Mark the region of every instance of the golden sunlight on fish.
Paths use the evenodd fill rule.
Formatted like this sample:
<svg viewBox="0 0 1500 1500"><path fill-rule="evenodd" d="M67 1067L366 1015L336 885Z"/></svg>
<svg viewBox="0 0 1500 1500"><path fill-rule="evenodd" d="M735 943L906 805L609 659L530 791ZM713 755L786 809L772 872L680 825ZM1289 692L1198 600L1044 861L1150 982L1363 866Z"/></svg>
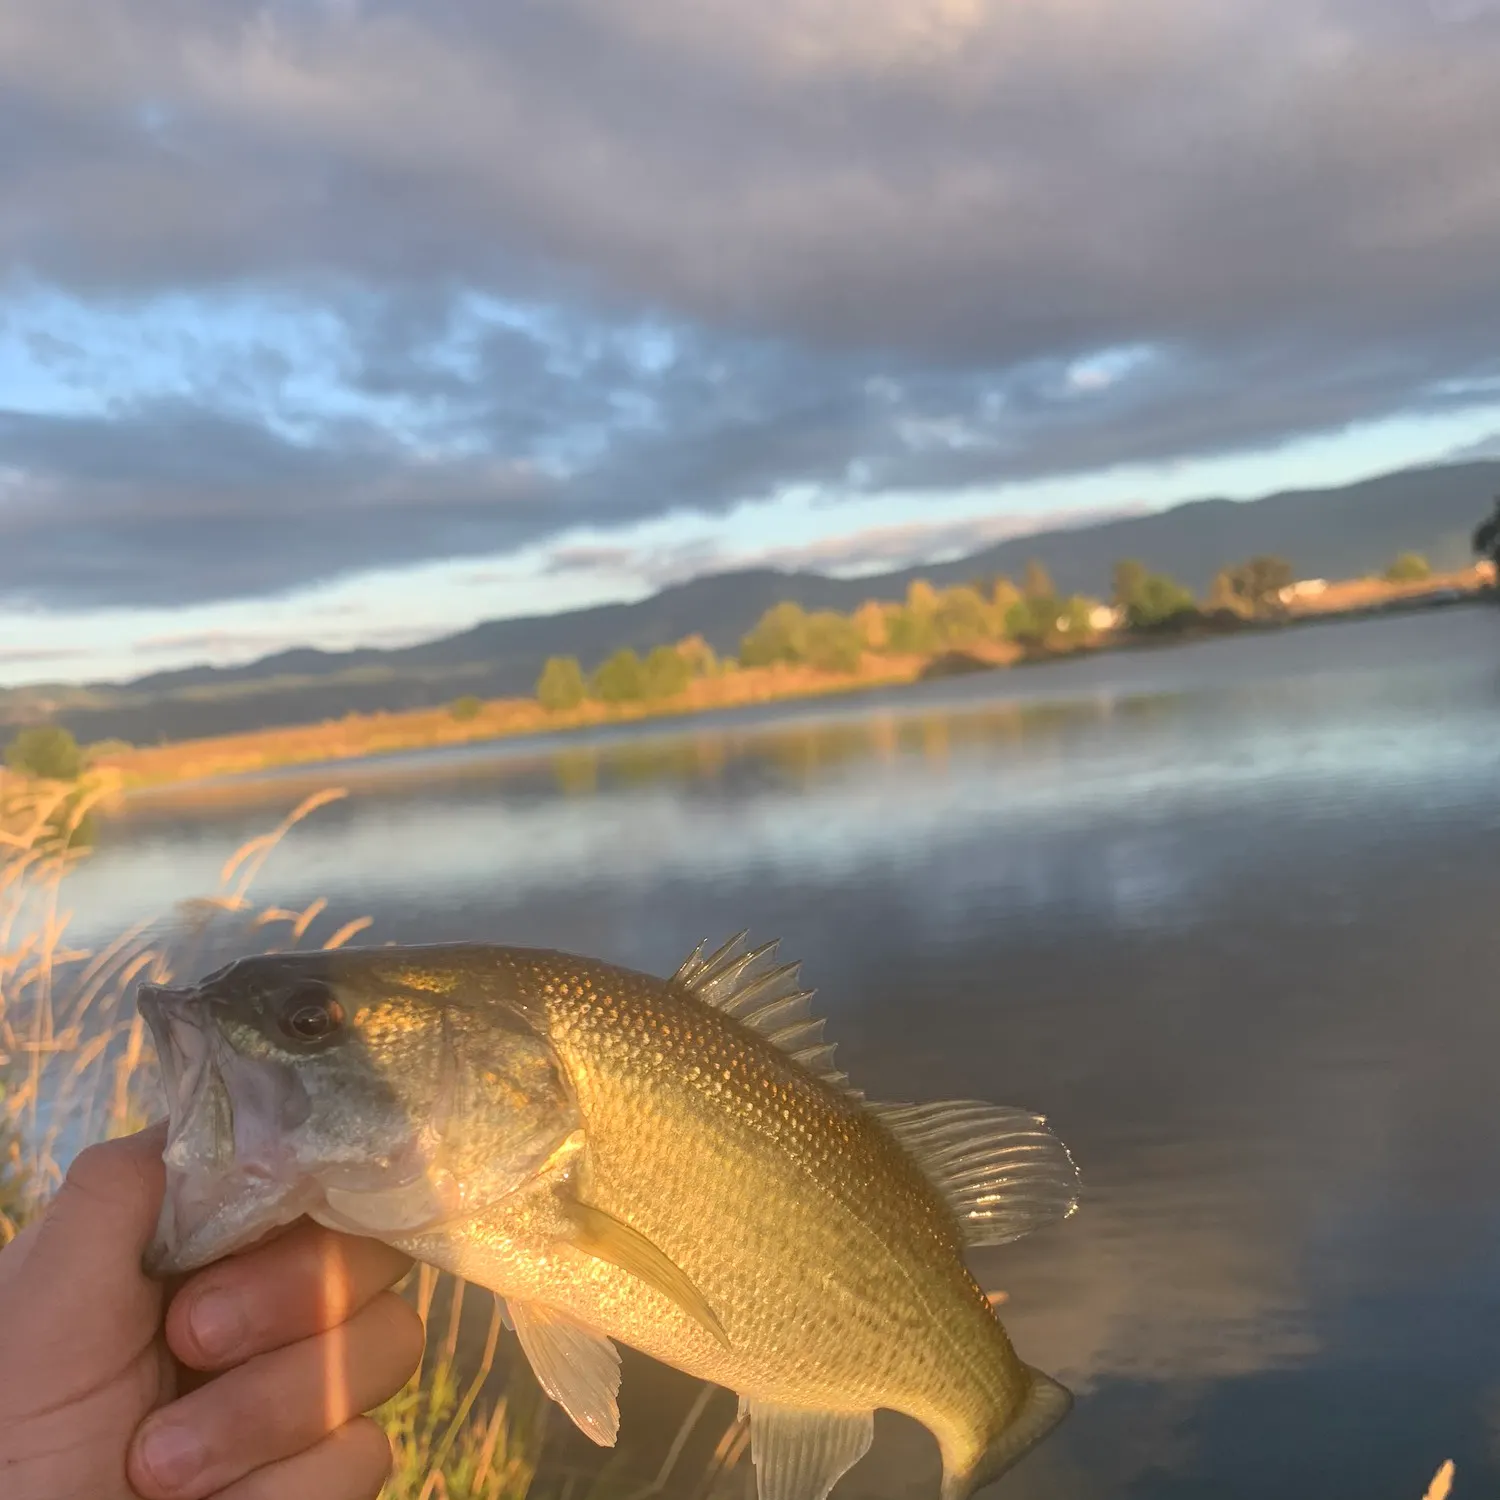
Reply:
<svg viewBox="0 0 1500 1500"><path fill-rule="evenodd" d="M377 1237L498 1294L542 1387L596 1443L616 1441L620 1340L682 1371L735 1390L749 1418L759 1500L820 1500L871 1445L875 1408L899 1410L929 1427L942 1449L942 1500L959 1500L1007 1468L1064 1417L1071 1399L1060 1385L1023 1363L962 1258L966 1246L1002 1244L1074 1211L1078 1177L1067 1151L1034 1114L980 1103L873 1104L837 1073L793 964L775 965L775 944L748 951L742 935L706 957L701 944L669 981L553 951L473 945L335 951L245 958L188 989L143 988L139 1003L158 1045L171 1109L167 1197L148 1265L159 1274L196 1268L304 1214L334 1228Z"/></svg>

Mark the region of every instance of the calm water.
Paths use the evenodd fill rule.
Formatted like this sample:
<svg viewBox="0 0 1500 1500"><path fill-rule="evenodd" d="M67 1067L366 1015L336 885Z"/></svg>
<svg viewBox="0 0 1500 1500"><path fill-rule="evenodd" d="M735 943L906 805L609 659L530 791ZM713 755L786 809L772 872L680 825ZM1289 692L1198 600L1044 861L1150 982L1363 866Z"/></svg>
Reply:
<svg viewBox="0 0 1500 1500"><path fill-rule="evenodd" d="M992 1491L998 1497L1419 1497L1441 1459L1458 1461L1458 1497L1494 1493L1500 1468L1500 613L1468 608L945 683L867 701L543 745L402 759L355 775L349 800L316 813L266 866L259 895L289 905L327 896L329 924L369 913L375 940L481 939L561 946L664 973L698 940L746 927L804 961L846 1068L873 1097L977 1097L1044 1110L1080 1161L1087 1197L1072 1221L975 1260L982 1282L1011 1292L1005 1316L1023 1356L1067 1381L1080 1399L1066 1426ZM224 856L295 803L301 782L270 777L228 799L142 804L114 825L70 887L80 932L98 935L213 888ZM876 1448L839 1494L935 1494L935 1449L908 1423L882 1417ZM624 1433L656 1431L681 1411L684 1385L633 1360L626 1364Z"/></svg>

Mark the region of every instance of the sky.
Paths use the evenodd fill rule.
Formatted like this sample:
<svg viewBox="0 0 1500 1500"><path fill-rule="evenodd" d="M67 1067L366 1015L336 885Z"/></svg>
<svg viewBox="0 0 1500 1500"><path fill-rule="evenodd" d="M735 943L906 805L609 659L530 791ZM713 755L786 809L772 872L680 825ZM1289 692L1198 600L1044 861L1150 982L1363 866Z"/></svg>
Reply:
<svg viewBox="0 0 1500 1500"><path fill-rule="evenodd" d="M14 0L0 8L0 683L128 677L196 661L240 661L291 645L403 644L491 618L642 596L676 579L747 565L856 573L960 554L1006 535L1214 495L1243 498L1500 449L1500 0L780 0Z"/></svg>

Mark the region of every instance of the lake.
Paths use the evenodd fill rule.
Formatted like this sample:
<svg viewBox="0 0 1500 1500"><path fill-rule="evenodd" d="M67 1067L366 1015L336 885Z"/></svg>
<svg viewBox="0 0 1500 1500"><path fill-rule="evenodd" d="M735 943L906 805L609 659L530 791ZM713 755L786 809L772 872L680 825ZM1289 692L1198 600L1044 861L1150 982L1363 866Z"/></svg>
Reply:
<svg viewBox="0 0 1500 1500"><path fill-rule="evenodd" d="M111 823L67 888L78 934L95 940L214 887L229 851L274 824L308 787L342 783L351 794L299 825L264 868L258 898L291 907L327 897L318 932L361 914L375 919L362 941L476 939L568 948L665 973L698 941L746 929L804 963L844 1069L873 1098L977 1097L1045 1112L1081 1164L1086 1196L1073 1219L973 1261L983 1284L1010 1292L1003 1314L1023 1357L1071 1385L1079 1400L1066 1424L991 1491L1018 1500L1196 1496L1418 1500L1441 1459L1458 1463L1457 1497L1495 1492L1500 1471L1500 611L1469 606L988 674L865 697L259 778L229 792L144 798ZM836 1495L935 1495L935 1448L909 1423L882 1417L875 1449ZM627 1362L623 1433L682 1395L669 1378Z"/></svg>

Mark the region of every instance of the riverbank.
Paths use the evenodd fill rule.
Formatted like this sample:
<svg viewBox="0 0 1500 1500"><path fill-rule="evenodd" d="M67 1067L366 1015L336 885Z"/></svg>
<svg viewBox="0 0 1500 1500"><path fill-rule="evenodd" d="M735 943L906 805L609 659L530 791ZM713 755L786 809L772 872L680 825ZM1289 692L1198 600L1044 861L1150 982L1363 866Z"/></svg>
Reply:
<svg viewBox="0 0 1500 1500"><path fill-rule="evenodd" d="M1275 629L1391 611L1433 608L1475 597L1489 585L1489 575L1476 568L1404 585L1369 579L1332 582L1288 599L1283 612L1271 617L1241 618L1222 613L1197 616L1185 624L1155 631L1097 630L1065 647L1026 650L1012 641L987 640L922 654L865 653L855 672L834 672L785 663L726 671L694 679L685 690L667 699L619 704L589 701L567 711L548 711L534 697L481 701L467 717L456 717L451 707L349 716L321 723L122 750L97 756L93 764L125 792L243 776L265 771L609 725L690 716L718 709L857 693L953 674L1020 666L1085 651L1160 649L1226 633Z"/></svg>

